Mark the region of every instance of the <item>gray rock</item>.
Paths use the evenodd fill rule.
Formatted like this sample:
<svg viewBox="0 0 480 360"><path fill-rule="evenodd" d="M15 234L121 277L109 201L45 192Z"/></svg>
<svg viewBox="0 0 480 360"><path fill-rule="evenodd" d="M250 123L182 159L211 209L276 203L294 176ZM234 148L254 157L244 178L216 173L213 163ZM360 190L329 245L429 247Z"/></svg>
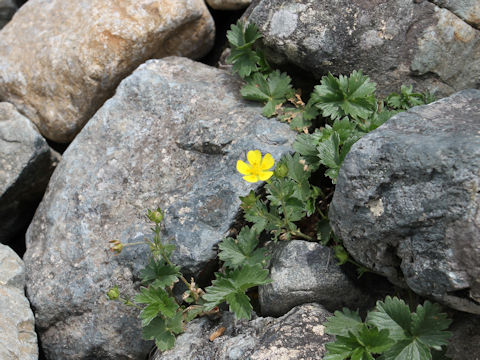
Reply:
<svg viewBox="0 0 480 360"><path fill-rule="evenodd" d="M329 214L335 233L342 239L348 251L357 261L385 276L391 281L399 285L407 285L418 294L431 297L458 310L480 314L480 193L479 189L480 159L480 91L471 89L463 91L429 105L411 109L392 118L384 125L360 139L352 148L342 166Z"/></svg>
<svg viewBox="0 0 480 360"><path fill-rule="evenodd" d="M38 353L37 336L35 332L34 317L28 301L24 294L25 278L24 266L23 262L13 250L0 243L0 359L11 360L34 360L38 359Z"/></svg>
<svg viewBox="0 0 480 360"><path fill-rule="evenodd" d="M8 243L21 230L26 228L33 214L34 208L42 198L53 170L60 159L60 155L51 149L45 140L38 132L35 126L26 118L16 111L14 106L5 102L0 104L0 220L0 243Z"/></svg>
<svg viewBox="0 0 480 360"><path fill-rule="evenodd" d="M383 96L393 91L398 92L402 84L413 84L416 89L422 91L428 89L440 95L446 95L458 90L480 86L480 32L446 9L437 7L432 2L404 0L285 0L263 0L249 8L248 20L258 25L263 36L263 41L267 56L273 64L297 66L318 78L330 72L334 74L349 74L356 69L360 69L378 84L378 93ZM476 7L474 14L480 17L480 8Z"/></svg>
<svg viewBox="0 0 480 360"><path fill-rule="evenodd" d="M480 3L476 0L429 0L438 6L447 9L451 11L457 16L469 24L473 26L477 29L480 29Z"/></svg>
<svg viewBox="0 0 480 360"><path fill-rule="evenodd" d="M183 58L150 61L140 67L118 87L116 95L105 103L65 152L27 233L27 251L24 258L27 266L27 293L35 309L40 338L49 359L124 359L141 358L149 351L150 343L141 342L138 312L106 301L105 292L116 282L125 294L132 294L139 271L147 262L147 246L129 247L116 258L108 251L110 239L118 239L125 243L142 240L151 234L150 227L145 218L146 209L160 207L166 210L165 236L178 246L174 259L187 272L198 275L205 265L216 256L215 245L223 239L239 210L239 197L259 185L246 183L235 169L236 159L245 158L247 150L256 149L271 153L276 159L290 150L295 135L287 125L261 116L261 106L241 100L239 80L226 72Z"/></svg>
<svg viewBox="0 0 480 360"><path fill-rule="evenodd" d="M13 0L0 0L0 29L4 27L10 20L18 8Z"/></svg>
<svg viewBox="0 0 480 360"><path fill-rule="evenodd" d="M358 308L373 307L376 302L368 296L361 292L337 264L333 250L318 243L297 240L286 242L278 242L275 246L270 268L270 273L273 283L259 287L259 299L263 315L279 316L284 314L297 305L312 302L320 303L330 312L347 307L354 309Z"/></svg>
<svg viewBox="0 0 480 360"><path fill-rule="evenodd" d="M453 360L480 360L480 316L462 313L456 313L452 324L448 330L452 332L452 336L449 341L447 353Z"/></svg>
<svg viewBox="0 0 480 360"><path fill-rule="evenodd" d="M152 360L270 360L274 359L283 360L314 360L321 359L325 352L324 344L333 340L332 336L326 335L324 324L331 314L318 304L305 304L295 308L280 318L255 318L250 321L239 321L235 319L232 313L224 313L221 319L213 320L206 318L196 319L189 324L185 333L179 336L174 349L164 352L157 351ZM209 336L221 327L225 328L224 334L213 341L209 341Z"/></svg>
<svg viewBox="0 0 480 360"><path fill-rule="evenodd" d="M174 55L200 58L208 53L214 44L215 26L204 0L88 0L74 1L52 0L29 0L18 11L10 22L0 33L0 98L13 104L35 124L44 137L59 143L69 143L85 124L114 92L120 81L131 73L141 64L149 59Z"/></svg>

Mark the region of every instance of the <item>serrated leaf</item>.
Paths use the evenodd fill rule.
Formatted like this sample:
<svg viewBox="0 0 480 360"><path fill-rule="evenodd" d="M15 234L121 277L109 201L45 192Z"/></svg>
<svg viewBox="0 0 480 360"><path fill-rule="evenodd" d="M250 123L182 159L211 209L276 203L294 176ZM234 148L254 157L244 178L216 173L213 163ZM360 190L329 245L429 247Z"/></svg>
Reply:
<svg viewBox="0 0 480 360"><path fill-rule="evenodd" d="M228 238L222 241L219 245L220 252L218 256L220 260L224 261L226 266L234 269L244 265L254 265L262 262L265 257L265 249L259 249L255 250L259 242L258 239L258 234L253 227L252 229L245 225L240 231L236 239Z"/></svg>
<svg viewBox="0 0 480 360"><path fill-rule="evenodd" d="M367 317L366 321L380 329L388 329L390 332L390 337L395 340L403 340L408 338L410 333L411 320L411 316L409 308L404 301L395 297L393 298L387 296L384 302L378 300L375 310L370 312Z"/></svg>
<svg viewBox="0 0 480 360"><path fill-rule="evenodd" d="M349 77L341 75L336 79L332 74L322 77L321 84L316 86L311 99L322 112L324 117L329 117L333 120L347 115L353 118L368 118L369 115L376 110L376 99L374 94L376 86L375 83L371 82L368 76L364 76L361 71L353 71Z"/></svg>
<svg viewBox="0 0 480 360"><path fill-rule="evenodd" d="M252 77L247 80L247 84L241 89L241 93L244 98L249 100L258 101L266 103L262 113L265 116L269 117L276 113L276 106L282 104L289 97L293 95L293 90L290 84L291 80L289 76L277 70L265 77L259 73L254 73Z"/></svg>
<svg viewBox="0 0 480 360"><path fill-rule="evenodd" d="M337 335L335 343L330 343L326 344L327 353L324 359L344 359L349 358L352 360L362 360L364 359L373 360L374 358L372 354L380 354L384 351L392 346L393 340L388 337L388 330L384 330L380 331L375 328L369 328L364 324L360 322L361 326L356 327L355 333L349 331L347 335Z"/></svg>
<svg viewBox="0 0 480 360"><path fill-rule="evenodd" d="M172 332L167 329L166 325L165 320L160 317L157 317L151 321L148 325L143 327L142 332L142 338L146 340L155 340L155 343L159 350L163 351L168 350L174 347L175 343L175 337Z"/></svg>
<svg viewBox="0 0 480 360"><path fill-rule="evenodd" d="M443 331L448 328L452 321L448 319L446 313L441 313L441 307L437 304L433 304L427 301L422 305L417 305L416 313L412 314L411 331L412 335L417 337L424 344L437 350L441 350L441 346L448 344L448 340L451 335L451 332Z"/></svg>
<svg viewBox="0 0 480 360"><path fill-rule="evenodd" d="M230 56L226 59L228 63L233 63L233 71L238 73L242 78L246 78L257 71L257 63L259 60L259 58L255 51L249 49L245 49L239 50L233 49Z"/></svg>
<svg viewBox="0 0 480 360"><path fill-rule="evenodd" d="M235 313L236 319L250 319L251 315L251 311L253 308L247 295L243 293L237 292L229 294L225 297L225 301L229 304L229 308L231 312Z"/></svg>
<svg viewBox="0 0 480 360"><path fill-rule="evenodd" d="M166 286L170 286L177 282L180 275L180 267L166 264L164 262L158 261L151 257L149 264L140 272L140 277L143 283L153 283L153 287L162 288Z"/></svg>
<svg viewBox="0 0 480 360"><path fill-rule="evenodd" d="M331 228L330 221L327 219L323 219L318 222L317 227L317 238L320 243L325 246L328 244L331 238L332 229Z"/></svg>
<svg viewBox="0 0 480 360"><path fill-rule="evenodd" d="M231 24L231 29L227 33L227 38L232 48L238 48L242 49L253 45L256 40L261 38L261 35L258 31L257 27L254 23L250 23L244 30L244 23L241 21L239 19L235 25Z"/></svg>
<svg viewBox="0 0 480 360"><path fill-rule="evenodd" d="M173 317L165 319L166 327L167 329L173 333L179 335L177 334L183 333L184 329L183 324L183 313L180 309Z"/></svg>
<svg viewBox="0 0 480 360"><path fill-rule="evenodd" d="M397 342L382 355L380 359L385 360L431 360L431 355L430 351L428 347L417 340L407 339L409 340L402 340Z"/></svg>
<svg viewBox="0 0 480 360"><path fill-rule="evenodd" d="M343 308L342 311L335 311L333 316L329 317L327 322L325 325L326 331L328 334L335 335L348 336L349 332L356 334L363 327L363 323L359 315L358 311L352 311L347 308Z"/></svg>
<svg viewBox="0 0 480 360"><path fill-rule="evenodd" d="M229 305L232 311L234 311L237 317L245 318L250 318L250 312L246 317L245 292L248 288L265 284L270 283L269 271L260 267L262 266L258 264L253 266L247 265L241 268L228 272L224 275L217 273L217 279L212 281L212 285L205 289L206 293L203 298L206 302L205 307L208 311L221 303L226 301Z"/></svg>
<svg viewBox="0 0 480 360"><path fill-rule="evenodd" d="M141 287L140 292L134 299L137 303L147 304L147 306L140 314L140 316L145 323L149 323L153 318L153 314L156 310L156 314L160 313L166 317L173 317L178 309L178 305L173 298L170 297L166 291L161 288L157 288L150 286L149 288Z"/></svg>

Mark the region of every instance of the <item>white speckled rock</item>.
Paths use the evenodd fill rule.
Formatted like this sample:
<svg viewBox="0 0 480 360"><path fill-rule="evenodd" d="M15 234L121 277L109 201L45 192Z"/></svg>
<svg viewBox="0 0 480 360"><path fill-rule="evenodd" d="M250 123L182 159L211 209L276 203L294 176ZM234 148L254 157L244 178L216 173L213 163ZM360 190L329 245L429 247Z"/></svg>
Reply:
<svg viewBox="0 0 480 360"><path fill-rule="evenodd" d="M27 299L24 293L25 279L24 266L23 262L14 251L4 245L0 244L0 359L5 360L38 360L38 353L37 336L34 329L34 317Z"/></svg>
<svg viewBox="0 0 480 360"><path fill-rule="evenodd" d="M292 360L316 360L321 359L325 353L325 343L333 340L332 336L326 334L324 325L327 318L333 315L320 305L313 303L296 307L280 318L257 317L249 321L235 319L232 313L224 313L220 319L199 318L188 324L186 332L178 336L176 345L174 349L164 352L157 351L152 360ZM209 341L209 336L221 327L225 327L225 333L213 341Z"/></svg>
<svg viewBox="0 0 480 360"><path fill-rule="evenodd" d="M46 138L59 142L70 142L99 107L110 97L121 80L147 59L175 55L197 58L207 53L214 42L214 23L203 0L78 0L74 1L54 0L29 0L0 33L0 98L12 103L35 124Z"/></svg>
<svg viewBox="0 0 480 360"><path fill-rule="evenodd" d="M475 27L475 28L480 29L480 1L476 0L429 0L434 3L440 7L448 9L461 19Z"/></svg>
<svg viewBox="0 0 480 360"><path fill-rule="evenodd" d="M206 0L206 1L213 9L220 10L236 10L245 8L249 6L252 1L253 0Z"/></svg>
<svg viewBox="0 0 480 360"><path fill-rule="evenodd" d="M267 57L273 63L298 67L318 78L330 72L334 74L347 74L360 69L378 84L377 89L381 96L394 91L398 93L402 84L412 84L418 91L429 90L443 97L459 90L480 87L480 32L447 8L441 8L428 1L398 0L262 0L248 9L248 21L257 24L262 34ZM471 10L472 17L480 18L479 0L439 0L435 2L449 3L451 8L466 8L468 3L475 2L477 10Z"/></svg>
<svg viewBox="0 0 480 360"><path fill-rule="evenodd" d="M0 229L0 243L9 243L18 236L20 231L25 231L36 207L41 199L44 193L51 175L60 158L59 154L52 150L33 124L26 118L16 111L15 107L11 104L3 102L0 106Z"/></svg>
<svg viewBox="0 0 480 360"><path fill-rule="evenodd" d="M361 264L387 277L392 282L401 286L407 286L418 294L431 298L458 310L480 314L480 90L471 89L462 91L428 105L416 107L396 115L379 128L367 134L354 144L345 159L339 173L335 192L329 210L331 224L337 236L341 238L348 252Z"/></svg>
<svg viewBox="0 0 480 360"><path fill-rule="evenodd" d="M53 175L46 193L27 232L27 251L24 257L27 268L27 293L35 309L39 335L47 357L54 359L138 359L150 352L151 343L142 342L138 311L106 300L105 292L116 282L123 291L131 295L138 279L138 273L148 260L146 246L130 247L116 257L108 251L110 239L118 239L124 242L139 241L151 234L151 225L145 221L146 209L160 207L166 210L165 234L178 248L173 259L189 273L198 275L216 255L214 247L223 238L238 214L240 202L239 198L260 185L245 182L235 168L236 161L252 149L269 152L278 160L282 154L290 151L295 134L287 124L260 116L262 106L242 100L239 89L241 84L238 78L224 71L180 57L170 57L163 60L151 60L141 66L120 84L114 97L108 100L70 145Z"/></svg>

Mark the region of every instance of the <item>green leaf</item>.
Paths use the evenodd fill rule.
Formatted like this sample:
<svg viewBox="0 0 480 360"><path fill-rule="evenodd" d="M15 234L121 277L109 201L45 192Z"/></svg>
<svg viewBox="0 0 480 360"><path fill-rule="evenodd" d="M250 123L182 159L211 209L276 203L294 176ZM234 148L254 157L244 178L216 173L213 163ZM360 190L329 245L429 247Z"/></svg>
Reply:
<svg viewBox="0 0 480 360"><path fill-rule="evenodd" d="M142 338L146 340L155 340L155 343L159 350L163 351L168 350L174 347L175 343L175 337L172 333L167 327L167 325L164 319L160 317L155 317L148 325L143 327L142 332Z"/></svg>
<svg viewBox="0 0 480 360"><path fill-rule="evenodd" d="M342 311L335 311L334 316L330 317L325 325L327 334L336 335L348 336L349 332L357 334L359 330L363 327L363 323L359 315L358 311L352 311L347 308L343 308Z"/></svg>
<svg viewBox="0 0 480 360"><path fill-rule="evenodd" d="M269 271L261 267L258 263L257 265L247 265L229 272L224 275L216 272L216 280L212 280L212 285L206 288L206 294L202 297L206 302L205 306L207 310L212 309L219 304L226 301L230 305L230 310L234 312L237 318L250 319L251 310L251 306L245 293L248 288L265 284L270 283Z"/></svg>
<svg viewBox="0 0 480 360"><path fill-rule="evenodd" d="M246 78L257 71L257 63L259 60L259 58L255 51L248 49L243 49L239 50L235 49L232 49L231 54L227 59L227 63L233 63L233 71L238 73L242 78Z"/></svg>
<svg viewBox="0 0 480 360"><path fill-rule="evenodd" d="M322 219L318 222L317 227L317 238L320 243L325 246L330 242L332 231L330 223L328 219Z"/></svg>
<svg viewBox="0 0 480 360"><path fill-rule="evenodd" d="M413 87L411 84L410 86L402 85L400 94L394 93L390 94L386 99L386 102L389 107L396 110L406 110L414 106L427 104L426 100L430 100L427 94L415 93L413 91Z"/></svg>
<svg viewBox="0 0 480 360"><path fill-rule="evenodd" d="M266 77L259 73L254 73L252 77L247 80L247 84L241 89L242 96L246 99L266 103L264 108L262 114L267 117L273 116L276 112L276 106L285 102L288 97L292 96L294 92L290 84L291 80L289 76L276 70Z"/></svg>
<svg viewBox="0 0 480 360"><path fill-rule="evenodd" d="M353 118L359 118L364 119L369 117L371 113L375 111L377 106L376 102L375 93L376 84L370 81L369 77L363 75L361 71L353 71L349 78L340 74L339 78L335 78L332 74L322 77L321 85L316 85L312 98L318 108L321 109L324 117L329 117L334 120L347 115Z"/></svg>
<svg viewBox="0 0 480 360"><path fill-rule="evenodd" d="M340 138L337 132L333 132L333 134L327 139L321 142L317 147L318 155L321 163L329 168L328 169L325 174L326 175L331 178L333 183L335 184L342 161L340 154Z"/></svg>
<svg viewBox="0 0 480 360"><path fill-rule="evenodd" d="M431 360L431 355L430 351L428 347L417 340L408 339L406 340L402 340L397 342L389 349L382 355L381 360Z"/></svg>
<svg viewBox="0 0 480 360"><path fill-rule="evenodd" d="M161 288L157 288L150 286L149 288L141 287L140 292L134 299L137 303L147 304L147 307L140 312L140 317L142 318L144 325L148 324L159 312L166 317L173 317L178 309L178 305L175 300L170 297L166 291Z"/></svg>
<svg viewBox="0 0 480 360"><path fill-rule="evenodd" d="M437 350L441 350L441 346L447 345L449 337L451 336L451 332L443 331L448 328L452 321L448 319L446 313L441 313L441 307L437 304L433 304L427 301L422 305L417 305L416 313L412 314L411 332L413 336L416 336L424 344Z"/></svg>
<svg viewBox="0 0 480 360"><path fill-rule="evenodd" d="M408 338L410 334L410 328L412 321L409 308L404 301L396 297L392 298L387 296L384 302L380 301L377 301L376 309L368 314L366 321L380 329L388 329L390 332L390 337L395 340L403 340Z"/></svg>
<svg viewBox="0 0 480 360"><path fill-rule="evenodd" d="M225 262L225 265L230 268L237 268L244 265L254 265L262 262L265 258L265 249L255 249L258 245L258 234L253 227L252 229L245 225L240 231L236 239L231 238L227 238L220 243L219 246L220 251L218 255L219 259Z"/></svg>
<svg viewBox="0 0 480 360"><path fill-rule="evenodd" d="M180 266L175 266L169 265L163 262L155 260L152 256L149 263L140 273L140 277L143 283L153 283L153 286L162 288L166 286L172 286L176 282L177 282L180 275Z"/></svg>
<svg viewBox="0 0 480 360"><path fill-rule="evenodd" d="M380 354L391 347L394 342L388 335L388 330L379 330L375 328L368 328L366 324L360 323L362 325L355 329L356 333L350 332L345 336L343 335L337 335L335 343L327 343L326 348L328 352L324 358L325 359L343 359L350 358L353 360L374 360L373 354Z"/></svg>

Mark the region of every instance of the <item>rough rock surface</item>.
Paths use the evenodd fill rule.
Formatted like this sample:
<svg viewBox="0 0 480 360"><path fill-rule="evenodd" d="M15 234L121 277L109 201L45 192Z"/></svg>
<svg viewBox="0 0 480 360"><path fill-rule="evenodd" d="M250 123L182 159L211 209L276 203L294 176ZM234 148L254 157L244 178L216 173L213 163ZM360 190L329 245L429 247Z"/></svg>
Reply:
<svg viewBox="0 0 480 360"><path fill-rule="evenodd" d="M357 288L337 264L333 250L317 243L296 240L288 242L276 243L271 262L270 273L273 283L259 287L259 299L263 315L276 316L283 315L295 306L306 303L313 302L321 304L329 311L341 310L345 306L354 309L361 307L373 307L376 303Z"/></svg>
<svg viewBox="0 0 480 360"><path fill-rule="evenodd" d="M37 336L34 329L34 317L28 301L24 294L25 280L25 271L23 262L14 251L7 246L0 244L0 359L11 360L38 360L38 353Z"/></svg>
<svg viewBox="0 0 480 360"><path fill-rule="evenodd" d="M384 125L360 139L352 148L342 166L329 214L334 231L342 239L348 251L356 260L400 285L406 284L418 294L431 297L459 310L480 314L480 91L472 89L463 91L429 105L411 109L392 118Z"/></svg>
<svg viewBox="0 0 480 360"><path fill-rule="evenodd" d="M245 8L249 6L252 1L253 0L206 0L209 6L210 6L214 9L219 10L237 10Z"/></svg>
<svg viewBox="0 0 480 360"><path fill-rule="evenodd" d="M17 112L14 106L8 103L0 103L0 229L0 243L7 243L22 229L27 227L35 207L41 199L46 188L51 175L60 158L59 154L51 150L44 138L39 134L35 126L26 118Z"/></svg>
<svg viewBox="0 0 480 360"><path fill-rule="evenodd" d="M452 324L448 330L452 332L452 336L449 341L447 355L451 357L454 360L480 360L480 316L462 313L457 313L454 317Z"/></svg>
<svg viewBox="0 0 480 360"><path fill-rule="evenodd" d="M160 207L166 210L165 236L179 247L173 259L188 272L198 274L206 263L217 255L213 246L224 238L239 209L240 197L259 185L246 183L234 168L238 158L245 158L247 150L256 149L270 153L277 159L291 148L295 135L286 124L261 116L261 106L241 100L239 79L225 72L184 58L148 61L121 83L115 96L107 101L66 150L27 233L27 251L24 258L27 268L27 293L35 309L42 344L49 358L74 359L94 358L111 359L137 358L149 351L149 346L140 341L140 323L137 312L106 301L104 294L116 282L125 293L133 292L133 284L147 259L147 246L128 248L116 258L108 252L109 240L118 239L124 242L140 241L150 234L150 224L145 221L146 209Z"/></svg>
<svg viewBox="0 0 480 360"><path fill-rule="evenodd" d="M478 29L480 29L480 2L477 0L429 0L438 6L447 9L451 11L457 16L469 24L473 26Z"/></svg>
<svg viewBox="0 0 480 360"><path fill-rule="evenodd" d="M0 0L0 29L4 27L10 20L17 9L17 7L14 1L12 0Z"/></svg>
<svg viewBox="0 0 480 360"><path fill-rule="evenodd" d="M224 313L221 319L216 321L205 318L196 319L189 324L185 333L178 337L175 348L162 353L158 352L154 355L153 360L268 360L276 359L281 360L314 360L321 359L325 352L324 344L333 340L331 336L325 334L325 329L323 325L331 314L318 304L305 304L295 308L280 318L255 318L250 321L236 321L232 313ZM213 341L209 341L209 336L221 327L225 328L224 334Z"/></svg>
<svg viewBox="0 0 480 360"><path fill-rule="evenodd" d="M462 20L449 10L439 7L428 1L394 0L263 0L248 10L248 20L258 25L262 33L267 55L274 64L292 64L319 78L329 72L336 74L348 74L357 69L361 69L377 83L380 96L399 90L402 84L413 84L416 90L430 90L440 95L450 94L457 90L480 87L480 32ZM480 9L476 9L473 16L480 17Z"/></svg>
<svg viewBox="0 0 480 360"><path fill-rule="evenodd" d="M121 80L147 59L175 55L197 58L207 53L213 44L214 36L214 23L203 0L81 0L77 1L49 0L30 0L16 12L14 19L0 32L0 98L12 103L35 124L46 138L59 142L69 142L105 101L110 97Z"/></svg>

